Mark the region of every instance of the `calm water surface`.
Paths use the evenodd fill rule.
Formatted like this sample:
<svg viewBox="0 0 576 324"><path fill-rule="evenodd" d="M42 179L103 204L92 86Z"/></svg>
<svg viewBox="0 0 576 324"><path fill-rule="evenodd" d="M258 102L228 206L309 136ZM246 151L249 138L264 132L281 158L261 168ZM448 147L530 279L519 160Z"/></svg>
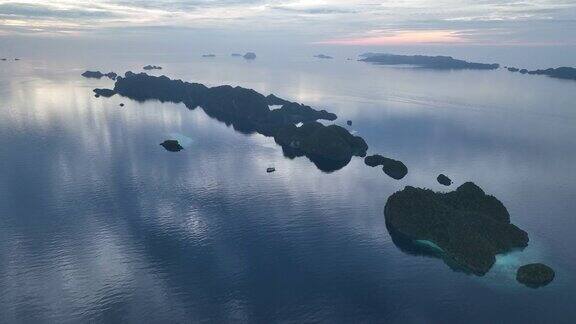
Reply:
<svg viewBox="0 0 576 324"><path fill-rule="evenodd" d="M0 63L0 322L239 322L399 322L404 323L576 321L575 297L576 193L576 82L503 72L473 71L444 72L372 66L353 61L297 58L284 62L263 58L250 62L228 57L205 59L173 55L63 62L32 60ZM240 85L295 100L337 113L341 125L351 118L353 131L367 139L370 151L405 161L411 172L399 182L355 159L343 170L323 174L305 157L288 160L272 139L259 135L244 135L206 116L201 110L188 111L183 105L148 102L140 104L122 97L93 98L92 88L113 86L110 80L81 79L80 73L87 69L124 72L149 64L161 64L167 76L214 85ZM393 243L384 224L383 209L387 196L409 184L444 191L434 178L444 172L458 184L472 180L507 205L514 223L529 232L530 245L526 250L499 257L495 267L483 278L453 271L438 259L407 254ZM543 289L529 289L515 282L515 269L526 262L545 262L556 268L557 280ZM186 149L179 153L168 153L157 144L169 138L179 139ZM276 167L277 173L265 173L268 166Z"/></svg>

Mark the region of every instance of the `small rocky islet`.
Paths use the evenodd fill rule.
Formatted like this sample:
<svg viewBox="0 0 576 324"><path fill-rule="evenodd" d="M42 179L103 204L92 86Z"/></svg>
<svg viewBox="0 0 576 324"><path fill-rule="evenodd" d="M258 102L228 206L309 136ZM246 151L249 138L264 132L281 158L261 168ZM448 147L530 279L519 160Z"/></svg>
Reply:
<svg viewBox="0 0 576 324"><path fill-rule="evenodd" d="M238 57L243 58L247 60L253 60L257 58L256 54L253 52L248 52L244 54L237 53L233 53L232 52L231 57Z"/></svg>
<svg viewBox="0 0 576 324"><path fill-rule="evenodd" d="M168 151L173 152L178 152L182 150L183 150L183 148L177 140L166 140L160 144L163 147Z"/></svg>
<svg viewBox="0 0 576 324"><path fill-rule="evenodd" d="M546 265L541 263L533 263L521 266L517 271L516 277L517 281L529 287L534 288L545 286L552 282L555 276L555 273L553 269Z"/></svg>
<svg viewBox="0 0 576 324"><path fill-rule="evenodd" d="M144 70L150 71L153 70L162 70L162 67L161 66L153 65L147 65L142 68Z"/></svg>
<svg viewBox="0 0 576 324"><path fill-rule="evenodd" d="M244 57L243 58L247 60L253 60L257 58L256 54L253 52L248 52L242 56Z"/></svg>
<svg viewBox="0 0 576 324"><path fill-rule="evenodd" d="M114 80L118 77L117 73L113 72L103 73L99 71L86 71L82 73L82 76L86 78L91 78L100 79L104 77L106 77L112 80Z"/></svg>
<svg viewBox="0 0 576 324"><path fill-rule="evenodd" d="M98 88L93 90L93 93L94 91L96 97L100 97L100 96L108 98L113 96L116 94L113 90L104 88Z"/></svg>
<svg viewBox="0 0 576 324"><path fill-rule="evenodd" d="M383 170L387 175L396 180L400 180L404 178L408 173L408 169L404 163L400 161L385 157L376 153L375 155L367 156L364 161L366 165L371 167L382 166Z"/></svg>
<svg viewBox="0 0 576 324"><path fill-rule="evenodd" d="M437 178L437 182L445 186L450 186L452 184L452 180L447 176L443 174L439 174Z"/></svg>

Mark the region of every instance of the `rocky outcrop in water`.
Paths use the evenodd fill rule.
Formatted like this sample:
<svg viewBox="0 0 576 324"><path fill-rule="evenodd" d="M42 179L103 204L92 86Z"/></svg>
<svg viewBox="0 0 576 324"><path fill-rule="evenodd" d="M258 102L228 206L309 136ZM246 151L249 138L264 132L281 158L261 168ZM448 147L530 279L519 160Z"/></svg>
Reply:
<svg viewBox="0 0 576 324"><path fill-rule="evenodd" d="M375 53L367 53L362 55L360 61L382 65L410 65L423 68L443 70L461 70L465 69L474 70L494 70L499 68L499 64L489 64L469 62L462 60L455 59L449 56L435 56L413 55L399 55Z"/></svg>
<svg viewBox="0 0 576 324"><path fill-rule="evenodd" d="M98 89L94 89L93 91L97 97L101 97L100 96L108 98L116 94L114 90L102 88L96 88Z"/></svg>
<svg viewBox="0 0 576 324"><path fill-rule="evenodd" d="M162 70L162 67L161 66L151 65L147 65L143 67L143 70L148 70L146 71L155 70Z"/></svg>
<svg viewBox="0 0 576 324"><path fill-rule="evenodd" d="M86 78L90 78L101 79L102 77L106 77L112 80L114 80L117 78L117 74L114 72L103 73L99 71L84 71L86 72L82 73L82 76Z"/></svg>
<svg viewBox="0 0 576 324"><path fill-rule="evenodd" d="M257 57L255 53L251 52L248 52L244 54L236 53L232 53L231 56L234 57L242 57L247 60L253 60Z"/></svg>
<svg viewBox="0 0 576 324"><path fill-rule="evenodd" d="M364 161L366 165L371 166L369 167L374 167L385 164L384 163L386 158L381 155L377 154L375 155L367 156Z"/></svg>
<svg viewBox="0 0 576 324"><path fill-rule="evenodd" d="M183 150L183 148L179 143L177 140L165 140L164 142L159 145L163 146L167 151L174 152L178 152L182 150Z"/></svg>
<svg viewBox="0 0 576 324"><path fill-rule="evenodd" d="M98 71L86 71L81 74L81 75L86 78L94 78L99 79L103 77L104 75L102 72Z"/></svg>
<svg viewBox="0 0 576 324"><path fill-rule="evenodd" d="M452 180L450 178L443 174L439 174L437 178L438 183L439 183L445 186L450 186L452 184Z"/></svg>
<svg viewBox="0 0 576 324"><path fill-rule="evenodd" d="M431 242L440 248L447 263L455 263L472 273L479 275L483 275L490 270L495 261L495 255L509 251L513 249L526 247L528 243L528 234L511 223L509 213L503 204L495 197L485 194L483 190L473 183L467 182L451 192L443 193L408 186L388 198L384 212L387 226L391 235L398 237L404 240Z"/></svg>
<svg viewBox="0 0 576 324"><path fill-rule="evenodd" d="M324 59L333 59L333 57L328 55L322 54L317 54L319 55L314 55L315 58Z"/></svg>
<svg viewBox="0 0 576 324"><path fill-rule="evenodd" d="M249 53L244 54L243 58L247 60L253 60L257 58L256 54L252 52L247 52Z"/></svg>
<svg viewBox="0 0 576 324"><path fill-rule="evenodd" d="M521 266L517 271L516 277L517 281L527 286L532 288L536 288L547 285L552 282L555 276L555 273L553 269L546 265L541 263L534 263Z"/></svg>
<svg viewBox="0 0 576 324"><path fill-rule="evenodd" d="M407 174L408 173L408 169L404 163L400 161L388 158L387 158L383 165L383 170L387 175L396 180L400 180L404 178Z"/></svg>
<svg viewBox="0 0 576 324"><path fill-rule="evenodd" d="M383 166L383 171L389 176L396 180L400 180L406 176L408 172L408 169L404 163L400 161L388 158L378 154L375 155L367 156L364 161L366 165L373 167L379 166Z"/></svg>

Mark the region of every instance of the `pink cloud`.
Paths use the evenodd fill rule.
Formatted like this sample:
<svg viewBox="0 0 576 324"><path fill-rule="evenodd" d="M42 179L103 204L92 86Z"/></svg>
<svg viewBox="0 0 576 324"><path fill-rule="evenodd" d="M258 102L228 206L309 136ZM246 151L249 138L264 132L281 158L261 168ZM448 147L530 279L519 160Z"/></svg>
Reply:
<svg viewBox="0 0 576 324"><path fill-rule="evenodd" d="M395 45L412 44L435 43L461 43L466 41L458 32L446 30L433 30L429 31L400 31L394 34L378 36L370 36L347 38L334 39L317 42L320 44L345 45L358 45L362 46L379 45Z"/></svg>

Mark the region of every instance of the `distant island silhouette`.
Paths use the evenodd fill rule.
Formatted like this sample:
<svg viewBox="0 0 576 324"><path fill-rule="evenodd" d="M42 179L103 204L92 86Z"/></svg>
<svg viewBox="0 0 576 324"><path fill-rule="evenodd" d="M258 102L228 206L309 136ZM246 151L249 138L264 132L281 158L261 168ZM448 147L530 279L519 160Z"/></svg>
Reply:
<svg viewBox="0 0 576 324"><path fill-rule="evenodd" d="M232 57L245 58L243 59L249 60L253 60L257 58L256 54L252 52L248 52L244 54L236 53L232 53L231 56Z"/></svg>
<svg viewBox="0 0 576 324"><path fill-rule="evenodd" d="M99 71L84 71L86 72L82 73L82 76L86 78L90 78L101 79L102 77L106 77L112 80L115 80L117 76L117 73L113 72L103 73Z"/></svg>
<svg viewBox="0 0 576 324"><path fill-rule="evenodd" d="M522 74L537 75L544 75L550 77L559 79L572 80L576 80L576 68L568 67L563 67L543 69L534 70L530 71L526 69L521 69L513 67L508 67L507 70L511 72L517 72Z"/></svg>
<svg viewBox="0 0 576 324"><path fill-rule="evenodd" d="M366 53L360 55L360 61L378 65L408 65L421 68L440 70L495 70L501 66L495 63L491 64L468 62L463 60L455 59L449 56L404 55L389 54L381 53ZM523 69L515 67L504 67L509 72L533 75L542 75L558 79L571 80L576 80L576 68L570 67L563 67L533 70Z"/></svg>
<svg viewBox="0 0 576 324"><path fill-rule="evenodd" d="M255 53L251 52L246 52L248 53L244 54L243 58L247 60L253 60L257 58L255 57L257 57Z"/></svg>
<svg viewBox="0 0 576 324"><path fill-rule="evenodd" d="M436 56L414 55L401 55L378 53L366 53L361 55L360 61L381 65L408 65L423 68L442 70L462 70L466 69L473 70L494 70L499 68L500 64L491 64L467 62L467 61L455 59L449 56Z"/></svg>
<svg viewBox="0 0 576 324"><path fill-rule="evenodd" d="M469 62L448 56L405 55L401 55L380 53L366 53L360 55L360 61L378 65L408 65L421 68L440 70L495 70L499 68L500 64L490 64ZM504 67L509 72L532 75L542 75L558 79L571 80L576 80L576 68L570 67L563 67L533 70L523 69L515 67ZM314 57L320 57L319 54Z"/></svg>
<svg viewBox="0 0 576 324"><path fill-rule="evenodd" d="M315 58L324 59L333 59L333 57L328 55L322 54L317 54L319 55L314 55Z"/></svg>
<svg viewBox="0 0 576 324"><path fill-rule="evenodd" d="M143 67L143 70L148 70L146 71L153 70L161 70L162 68L161 66L151 65L147 65Z"/></svg>

